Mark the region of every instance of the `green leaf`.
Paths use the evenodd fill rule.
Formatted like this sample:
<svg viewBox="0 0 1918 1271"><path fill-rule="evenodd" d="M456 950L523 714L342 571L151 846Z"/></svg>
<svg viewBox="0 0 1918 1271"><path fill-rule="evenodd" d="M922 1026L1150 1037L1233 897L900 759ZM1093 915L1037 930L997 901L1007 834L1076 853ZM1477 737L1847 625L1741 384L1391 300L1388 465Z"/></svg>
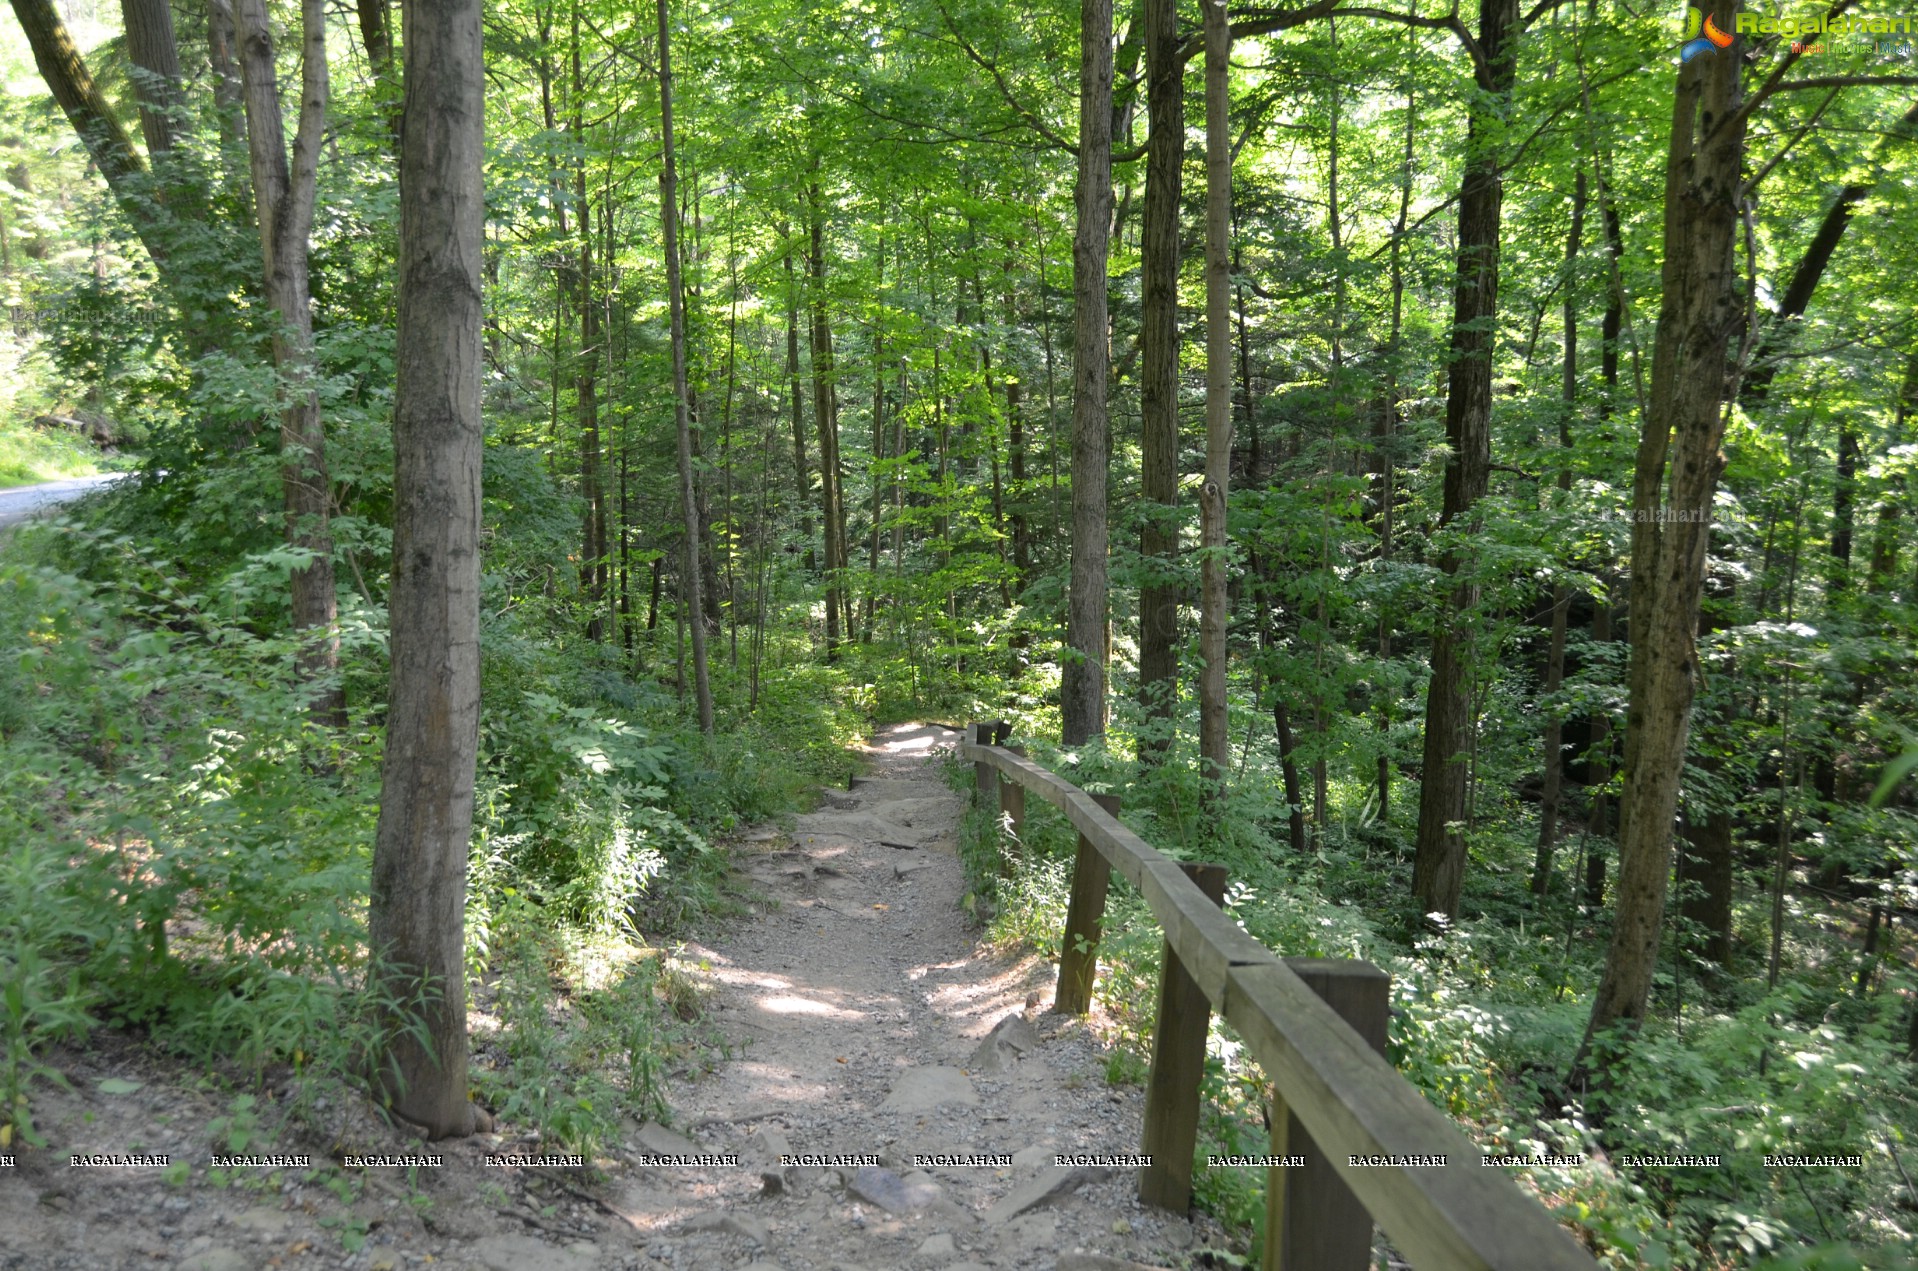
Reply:
<svg viewBox="0 0 1918 1271"><path fill-rule="evenodd" d="M122 1095L132 1093L142 1088L145 1083L121 1078L108 1078L100 1082L97 1087L100 1093L110 1095Z"/></svg>

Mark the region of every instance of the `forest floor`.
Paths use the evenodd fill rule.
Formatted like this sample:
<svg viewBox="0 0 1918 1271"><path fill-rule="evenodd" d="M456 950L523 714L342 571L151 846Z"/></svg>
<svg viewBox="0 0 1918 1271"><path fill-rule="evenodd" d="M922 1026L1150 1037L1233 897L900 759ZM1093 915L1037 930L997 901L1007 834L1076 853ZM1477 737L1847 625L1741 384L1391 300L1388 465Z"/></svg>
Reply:
<svg viewBox="0 0 1918 1271"><path fill-rule="evenodd" d="M964 800L942 781L939 756L957 737L939 726L901 725L880 732L869 748L869 773L798 819L794 832L757 827L735 848L736 862L758 899L716 938L680 950L732 1058L669 1089L675 1128L632 1124L595 1173L488 1166L487 1154L539 1150L513 1131L424 1146L387 1127L365 1107L330 1109L338 1124L329 1141L254 1142L248 1152L310 1152L316 1169L210 1171L208 1129L234 1110L231 1091L122 1037L48 1056L72 1088L40 1087L35 1116L53 1148L16 1152L17 1167L0 1170L0 1269L219 1271L319 1267L382 1271L417 1265L490 1271L896 1271L1109 1271L1206 1263L1199 1251L1225 1245L1216 1223L1140 1208L1134 1173L1057 1166L1053 1154L1136 1152L1143 1094L1105 1081L1105 1052L1084 1022L1046 1014L1054 971L1044 960L999 958L983 948L962 904L967 888L955 842ZM341 1169L342 1142L353 1152L437 1153L437 1169ZM170 1153L174 1168L70 1168L69 1153ZM915 1167L915 1155L1010 1157L1009 1165ZM838 1166L780 1165L781 1155L871 1158ZM658 1158L730 1156L737 1164L668 1168Z"/></svg>

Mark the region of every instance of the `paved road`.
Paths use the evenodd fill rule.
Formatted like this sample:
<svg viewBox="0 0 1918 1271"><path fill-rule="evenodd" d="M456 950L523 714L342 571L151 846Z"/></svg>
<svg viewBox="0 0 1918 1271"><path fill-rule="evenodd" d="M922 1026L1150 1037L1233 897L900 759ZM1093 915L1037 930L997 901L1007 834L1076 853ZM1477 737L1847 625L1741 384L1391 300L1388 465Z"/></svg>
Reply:
<svg viewBox="0 0 1918 1271"><path fill-rule="evenodd" d="M124 473L105 473L9 489L0 489L0 530L17 524L33 516L123 478Z"/></svg>

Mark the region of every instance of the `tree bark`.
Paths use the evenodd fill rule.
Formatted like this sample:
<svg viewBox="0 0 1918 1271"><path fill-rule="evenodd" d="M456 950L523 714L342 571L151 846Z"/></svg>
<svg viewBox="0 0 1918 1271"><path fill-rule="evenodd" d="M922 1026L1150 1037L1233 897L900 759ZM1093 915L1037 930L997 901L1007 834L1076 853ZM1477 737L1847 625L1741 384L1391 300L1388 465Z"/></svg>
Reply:
<svg viewBox="0 0 1918 1271"><path fill-rule="evenodd" d="M825 294L824 215L817 183L808 187L809 213L809 249L808 260L811 361L815 423L818 435L826 590L826 654L828 662L837 660L846 566L846 541L838 446L837 387L833 347Z"/></svg>
<svg viewBox="0 0 1918 1271"><path fill-rule="evenodd" d="M148 170L109 102L94 79L51 0L11 0L44 81L107 184L164 282L172 283L163 219L142 186Z"/></svg>
<svg viewBox="0 0 1918 1271"><path fill-rule="evenodd" d="M806 566L810 571L815 564L811 548L812 531L809 511L810 475L803 415L803 400L799 356L798 289L791 249L787 249L784 259L787 288L786 371L789 384L790 417L796 486L802 539L807 543ZM783 224L780 231L782 239L789 235L790 227Z"/></svg>
<svg viewBox="0 0 1918 1271"><path fill-rule="evenodd" d="M1227 497L1232 440L1231 235L1231 179L1232 153L1229 118L1229 63L1231 36L1225 4L1205 3L1204 8L1207 192L1206 197L1206 460L1200 505L1202 560L1199 699L1200 720L1201 792L1215 810L1223 803L1230 766L1227 688Z"/></svg>
<svg viewBox="0 0 1918 1271"><path fill-rule="evenodd" d="M286 542L307 555L308 563L291 574L292 624L304 636L300 659L304 678L319 690L312 701L315 719L335 724L343 718L343 699L337 683L339 640L330 526L331 490L315 376L309 270L309 255L318 163L329 93L322 0L302 0L302 78L298 123L290 164L285 143L271 29L263 0L240 0L236 16L255 201L264 266L265 296L277 320L271 348L279 378L281 467Z"/></svg>
<svg viewBox="0 0 1918 1271"><path fill-rule="evenodd" d="M1448 369L1447 435L1450 451L1444 474L1441 526L1451 526L1470 516L1489 485L1493 357L1495 353L1503 190L1496 136L1515 78L1515 51L1507 45L1518 32L1518 0L1481 0L1478 38L1490 76L1470 101L1466 167L1461 189L1454 307ZM1466 563L1455 550L1442 554L1439 567L1453 584L1435 626L1427 706L1413 887L1423 913L1457 916L1466 862L1465 824L1468 818L1468 754L1474 725L1473 680L1470 616L1478 601L1478 585L1456 578Z"/></svg>
<svg viewBox="0 0 1918 1271"><path fill-rule="evenodd" d="M1648 412L1634 474L1629 693L1619 837L1620 867L1613 934L1578 1064L1584 1065L1595 1036L1617 1025L1634 1026L1646 1014L1670 877L1673 825L1698 673L1695 639L1713 496L1720 468L1730 338L1740 320L1733 252L1741 213L1737 202L1745 139L1738 57L1714 54L1695 58L1678 70L1666 171L1663 287ZM1714 18L1727 30L1732 20L1733 0L1717 0Z"/></svg>
<svg viewBox="0 0 1918 1271"><path fill-rule="evenodd" d="M668 277L670 331L680 500L685 533L682 607L690 630L696 706L701 733L712 735L715 726L714 707L709 678L705 624L701 603L700 518L694 478L690 402L687 372L685 309L678 242L678 199L673 127L673 84L670 55L669 0L657 0L658 68L661 107L662 167L660 179L663 241Z"/></svg>
<svg viewBox="0 0 1918 1271"><path fill-rule="evenodd" d="M170 0L121 0L128 58L133 67L133 86L150 163L158 169L174 148L174 114L180 103L180 68Z"/></svg>
<svg viewBox="0 0 1918 1271"><path fill-rule="evenodd" d="M1143 501L1140 545L1143 575L1139 597L1139 697L1149 722L1138 742L1141 763L1154 764L1171 743L1177 687L1179 590L1176 573L1178 537L1179 354L1178 285L1180 270L1180 204L1185 140L1183 74L1176 0L1144 0L1144 55L1146 60L1148 131L1141 237L1141 496Z"/></svg>
<svg viewBox="0 0 1918 1271"><path fill-rule="evenodd" d="M1071 477L1072 515L1066 661L1061 673L1062 741L1074 747L1105 731L1106 685L1108 415L1106 397L1109 359L1107 285L1109 236L1112 213L1111 149L1113 62L1111 0L1081 0L1079 126L1073 257L1074 295L1074 378Z"/></svg>
<svg viewBox="0 0 1918 1271"><path fill-rule="evenodd" d="M463 935L467 856L471 831L480 696L479 599L482 432L481 409L483 81L480 4L475 0L412 0L406 7L405 130L402 153L395 422L394 549L390 603L392 680L372 878L369 930L375 973L388 1000L407 1000L424 986L426 1043L395 1019L379 1075L396 1113L440 1137L491 1129L491 1118L468 1100Z"/></svg>
<svg viewBox="0 0 1918 1271"><path fill-rule="evenodd" d="M1571 460L1572 437L1571 422L1577 399L1578 314L1575 272L1581 243L1587 194L1586 174L1581 168L1575 180L1571 224L1567 238L1563 310L1563 347L1557 488L1569 493L1572 483ZM1530 890L1535 895L1544 896L1549 888L1556 842L1564 769L1562 717L1554 710L1548 710L1543 742L1543 776L1538 844ZM1553 587L1545 695L1555 695L1563 683L1570 591L1562 582Z"/></svg>

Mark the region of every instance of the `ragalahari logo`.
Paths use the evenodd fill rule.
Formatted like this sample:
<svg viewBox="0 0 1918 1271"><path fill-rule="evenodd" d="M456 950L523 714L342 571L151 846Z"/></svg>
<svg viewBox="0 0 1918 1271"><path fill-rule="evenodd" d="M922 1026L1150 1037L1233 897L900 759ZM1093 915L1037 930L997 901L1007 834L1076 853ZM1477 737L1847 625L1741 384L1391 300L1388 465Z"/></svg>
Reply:
<svg viewBox="0 0 1918 1271"><path fill-rule="evenodd" d="M1687 63L1700 54L1730 47L1735 37L1718 28L1710 15L1695 7L1688 7L1684 25L1680 55L1681 64Z"/></svg>

